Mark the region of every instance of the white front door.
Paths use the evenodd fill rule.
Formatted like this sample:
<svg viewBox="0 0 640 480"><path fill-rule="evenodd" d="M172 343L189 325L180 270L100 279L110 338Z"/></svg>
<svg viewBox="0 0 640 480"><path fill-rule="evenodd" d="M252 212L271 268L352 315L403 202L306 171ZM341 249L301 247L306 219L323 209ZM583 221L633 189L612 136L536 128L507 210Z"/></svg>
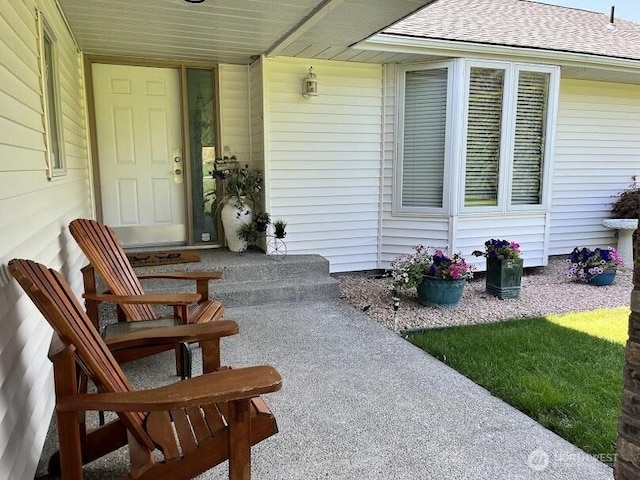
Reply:
<svg viewBox="0 0 640 480"><path fill-rule="evenodd" d="M184 243L186 239L185 219L179 84L179 71L174 69L98 64L92 66L103 222L115 229L122 243L126 245Z"/></svg>

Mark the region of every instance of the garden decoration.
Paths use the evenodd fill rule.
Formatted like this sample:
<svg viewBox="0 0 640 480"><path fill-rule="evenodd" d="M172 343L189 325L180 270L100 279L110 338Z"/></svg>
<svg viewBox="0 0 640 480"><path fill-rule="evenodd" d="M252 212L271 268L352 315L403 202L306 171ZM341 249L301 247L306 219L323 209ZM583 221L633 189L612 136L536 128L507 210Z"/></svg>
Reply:
<svg viewBox="0 0 640 480"><path fill-rule="evenodd" d="M408 288L416 287L419 301L424 305L451 307L457 305L462 295L466 281L473 277L472 268L459 253L449 256L439 249L417 245L413 254L396 257L391 265L391 275L396 286Z"/></svg>
<svg viewBox="0 0 640 480"><path fill-rule="evenodd" d="M287 255L287 246L283 239L286 237L286 229L287 223L280 219L273 221L273 235L270 235L267 241L267 250L269 258L275 260L281 260Z"/></svg>
<svg viewBox="0 0 640 480"><path fill-rule="evenodd" d="M266 212L259 212L251 222L241 225L237 232L238 237L248 245L256 243L260 238L266 238L266 247L269 258L275 260L281 260L286 256L287 250L287 246L283 239L286 235L285 227L287 223L282 220L276 220L273 224L273 234L267 233L268 227L271 223L270 215Z"/></svg>
<svg viewBox="0 0 640 480"><path fill-rule="evenodd" d="M523 260L521 257L520 245L513 241L495 239L491 239L485 242L485 252L477 250L471 253L475 256L484 256L486 259L486 292L501 299L512 298L518 298L521 291L521 287L523 270Z"/></svg>
<svg viewBox="0 0 640 480"><path fill-rule="evenodd" d="M618 238L617 245L617 250L619 255L624 261L628 268L634 268L633 240L637 234L638 223L640 218L640 186L637 181L637 176L634 176L632 184L627 189L620 193L611 208L612 218L603 220L603 227L616 229Z"/></svg>
<svg viewBox="0 0 640 480"><path fill-rule="evenodd" d="M609 246L605 248L596 248L592 250L588 248L574 248L568 259L566 260L567 266L565 273L568 278L591 284L597 286L609 285L615 280L616 270L624 268L624 262L615 248Z"/></svg>

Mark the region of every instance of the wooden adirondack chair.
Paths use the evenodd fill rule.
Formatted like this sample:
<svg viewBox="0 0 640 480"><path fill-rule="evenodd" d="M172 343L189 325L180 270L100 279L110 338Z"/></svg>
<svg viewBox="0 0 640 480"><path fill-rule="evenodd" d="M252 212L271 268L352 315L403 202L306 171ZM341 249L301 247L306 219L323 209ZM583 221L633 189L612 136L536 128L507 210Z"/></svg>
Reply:
<svg viewBox="0 0 640 480"><path fill-rule="evenodd" d="M85 293L84 295L86 310L95 327L99 328L98 306L102 302L116 303L119 322L105 326L103 336L109 344L109 339L144 328L154 328L171 326L189 323L201 323L221 319L225 311L220 302L209 300L209 281L223 278L222 272L172 272L137 275L130 263L114 231L107 226L89 219L75 219L69 226L70 232L91 263L82 269ZM197 294L145 294L139 279L151 279L151 278L195 280ZM119 362L126 362L167 350L172 346L164 345L152 347L122 349L114 354ZM191 356L190 351L184 344L175 345L177 373L183 378L191 376L190 360ZM173 307L173 318L161 318L153 305L168 305ZM97 271L109 289L108 293L97 293L95 271Z"/></svg>
<svg viewBox="0 0 640 480"><path fill-rule="evenodd" d="M83 478L82 465L102 456L128 443L130 458L130 472L126 478L144 480L172 480L189 479L228 459L230 480L250 480L250 458L251 446L278 432L275 418L259 395L280 390L282 377L271 366L259 366L214 372L170 385L143 391L135 391L60 273L30 260L11 260L8 268L54 329L55 333L49 356L54 366L55 387L61 470L64 480L78 480ZM164 329L151 329L137 332L127 339L122 339L123 343L153 345L168 341L170 345L179 339L201 342L203 351L203 370L210 373L217 367L216 356L210 349L211 341L219 338L218 327L230 321L221 321L207 324L177 326ZM107 410L117 412L117 419L93 431L85 432L84 411ZM76 366L80 367L95 384L100 393L81 393ZM159 460L154 454L156 448L163 457ZM58 470L55 460L49 469Z"/></svg>
<svg viewBox="0 0 640 480"><path fill-rule="evenodd" d="M146 295L139 279L175 279L196 281L196 290L200 297L199 303L191 310L174 308L174 316L180 319L181 323L200 323L215 320L222 317L224 310L219 302L209 300L209 281L223 278L222 272L171 272L137 275L130 263L114 231L107 226L90 219L76 219L70 223L69 228L72 235L90 262L90 266L83 269L86 307L89 317L97 324L98 318L97 305L103 301L118 302L117 297L128 297ZM117 310L122 314L120 319L130 321L154 320L161 317L151 305L139 302L135 303L119 301ZM109 289L110 295L100 295L96 293L94 268L97 271Z"/></svg>

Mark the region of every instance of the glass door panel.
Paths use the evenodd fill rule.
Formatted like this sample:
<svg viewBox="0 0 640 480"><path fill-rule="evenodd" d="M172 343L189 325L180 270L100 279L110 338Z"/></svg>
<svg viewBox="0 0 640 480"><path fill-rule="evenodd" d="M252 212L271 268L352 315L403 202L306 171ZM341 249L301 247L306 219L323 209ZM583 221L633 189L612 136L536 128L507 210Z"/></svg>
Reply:
<svg viewBox="0 0 640 480"><path fill-rule="evenodd" d="M211 173L216 155L215 145L216 141L215 134L216 130L214 83L213 84L213 70L186 68L190 155L191 219L192 238L194 244L220 244L219 216L217 211L218 187L216 180L212 177Z"/></svg>

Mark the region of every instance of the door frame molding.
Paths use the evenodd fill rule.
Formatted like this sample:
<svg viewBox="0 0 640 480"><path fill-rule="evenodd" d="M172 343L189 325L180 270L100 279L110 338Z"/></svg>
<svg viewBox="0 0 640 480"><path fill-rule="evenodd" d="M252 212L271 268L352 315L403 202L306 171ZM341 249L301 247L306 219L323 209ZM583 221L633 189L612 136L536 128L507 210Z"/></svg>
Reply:
<svg viewBox="0 0 640 480"><path fill-rule="evenodd" d="M205 69L213 71L214 89L214 114L216 118L215 133L215 147L217 152L221 151L220 99L218 75L219 71L218 64L203 62L184 62L173 60L154 59L85 54L84 59L84 70L86 90L86 102L90 148L91 168L96 219L103 222L103 213L99 164L99 153L98 149L93 78L93 63L129 66L135 66L177 69L179 78L179 94L182 152L185 189L184 187L185 222L187 245L194 245L192 218L193 210L191 199L192 190L191 185L190 148L187 113L187 103L186 68L193 68Z"/></svg>

